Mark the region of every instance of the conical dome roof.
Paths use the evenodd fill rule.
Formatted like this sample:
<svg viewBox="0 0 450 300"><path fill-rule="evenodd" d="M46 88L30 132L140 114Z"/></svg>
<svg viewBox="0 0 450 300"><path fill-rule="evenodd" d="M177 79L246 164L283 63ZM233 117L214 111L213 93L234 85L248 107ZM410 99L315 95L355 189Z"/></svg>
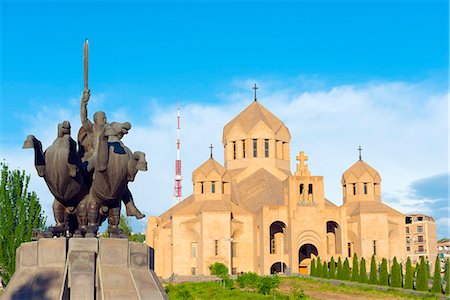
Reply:
<svg viewBox="0 0 450 300"><path fill-rule="evenodd" d="M238 115L225 126L223 132L223 143L225 143L227 136L232 128L237 125L243 130L248 133L261 121L270 128L278 139L288 142L290 139L290 135L289 131L283 122L274 115L262 105L258 101L254 101Z"/></svg>
<svg viewBox="0 0 450 300"><path fill-rule="evenodd" d="M212 158L211 158L206 161L200 166L196 169L194 171L192 174L193 180L194 181L198 178L208 178L213 172L214 176L214 177L218 177L223 178L224 181L230 181L230 178L226 170L222 165Z"/></svg>
<svg viewBox="0 0 450 300"><path fill-rule="evenodd" d="M358 160L357 162L353 164L350 168L343 173L341 183L343 184L359 182L373 182L379 184L381 181L381 177L377 171L362 160Z"/></svg>

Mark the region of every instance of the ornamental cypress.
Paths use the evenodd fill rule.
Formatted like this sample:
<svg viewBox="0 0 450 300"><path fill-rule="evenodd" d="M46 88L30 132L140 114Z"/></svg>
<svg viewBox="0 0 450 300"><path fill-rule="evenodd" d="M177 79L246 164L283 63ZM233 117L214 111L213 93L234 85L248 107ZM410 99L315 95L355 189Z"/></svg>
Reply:
<svg viewBox="0 0 450 300"><path fill-rule="evenodd" d="M445 263L445 267L444 280L446 281L446 285L444 293L447 295L449 295L450 293L450 262L448 258Z"/></svg>
<svg viewBox="0 0 450 300"><path fill-rule="evenodd" d="M440 271L441 269L440 264L439 255L437 255L434 267L434 273L433 284L431 290L432 292L437 293L441 293L442 291L442 285Z"/></svg>
<svg viewBox="0 0 450 300"><path fill-rule="evenodd" d="M360 267L360 273L359 282L362 283L367 283L368 280L367 275L366 266L366 262L364 258L364 256L361 260Z"/></svg>
<svg viewBox="0 0 450 300"><path fill-rule="evenodd" d="M373 255L371 259L371 265L369 277L369 284L374 284L374 285L378 284L377 268L376 263L375 256Z"/></svg>
<svg viewBox="0 0 450 300"><path fill-rule="evenodd" d="M393 287L402 287L402 277L400 269L400 266L397 261L396 257L394 257L393 262L391 269L390 286Z"/></svg>
<svg viewBox="0 0 450 300"><path fill-rule="evenodd" d="M310 276L315 276L315 259L313 258L311 262L310 269Z"/></svg>
<svg viewBox="0 0 450 300"><path fill-rule="evenodd" d="M322 271L322 278L328 278L328 265L326 261L323 262Z"/></svg>
<svg viewBox="0 0 450 300"><path fill-rule="evenodd" d="M342 278L342 262L340 257L339 256L337 266L336 279L337 279L341 280Z"/></svg>
<svg viewBox="0 0 450 300"><path fill-rule="evenodd" d="M351 281L353 281L357 282L359 279L359 265L358 258L356 253L354 253L352 265L351 276Z"/></svg>
<svg viewBox="0 0 450 300"><path fill-rule="evenodd" d="M343 264L342 275L342 280L350 280L350 270L349 263L347 258L345 258L345 260Z"/></svg>
<svg viewBox="0 0 450 300"><path fill-rule="evenodd" d="M383 258L381 264L380 268L379 281L379 285L382 286L387 286L388 284L388 271L387 262L386 258Z"/></svg>
<svg viewBox="0 0 450 300"><path fill-rule="evenodd" d="M406 289L413 289L413 273L411 261L410 257L408 257L406 264L405 278L404 287Z"/></svg>
<svg viewBox="0 0 450 300"><path fill-rule="evenodd" d="M320 260L320 256L319 258L318 256L316 265L315 270L315 276L317 277L321 277L322 275L322 264Z"/></svg>
<svg viewBox="0 0 450 300"><path fill-rule="evenodd" d="M421 257L421 258L417 273L416 286L416 290L423 291L428 291L428 280L427 276L426 263L423 257Z"/></svg>
<svg viewBox="0 0 450 300"><path fill-rule="evenodd" d="M335 261L333 257L331 257L328 278L333 279L337 278L336 277L336 265Z"/></svg>

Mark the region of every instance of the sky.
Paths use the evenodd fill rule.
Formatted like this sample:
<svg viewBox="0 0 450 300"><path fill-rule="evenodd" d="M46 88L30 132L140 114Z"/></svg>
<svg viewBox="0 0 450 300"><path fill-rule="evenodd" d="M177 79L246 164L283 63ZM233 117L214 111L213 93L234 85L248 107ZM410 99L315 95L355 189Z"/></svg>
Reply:
<svg viewBox="0 0 450 300"><path fill-rule="evenodd" d="M88 107L89 119L97 109L105 111L109 121L130 121L133 127L123 141L133 151L145 151L150 170L137 174L135 182L129 184L138 207L148 215L159 215L172 205L176 151L176 117L178 101L181 105L181 156L183 163L183 196L187 197L192 191L191 173L209 157L209 144L214 144L214 158L223 164L222 130L224 126L253 101L253 83L258 85L258 101L284 122L291 132L291 167L295 171L295 155L305 150L312 175L324 175L326 197L339 206L342 202L340 181L343 172L358 159L358 145L363 147L363 159L378 171L382 178L382 197L384 202L404 213L423 213L435 217L439 238L450 237L448 134L449 130L449 9L447 1L339 1L87 1L1 1L1 53L0 160L31 175L30 188L36 192L52 224L51 205L53 198L34 168L32 151L21 148L27 134L34 134L48 148L56 136L56 125L65 119L71 121L73 138L80 125L79 108L83 82L83 41L89 39L89 87L92 95ZM131 218L133 230L145 230L145 219L139 222Z"/></svg>

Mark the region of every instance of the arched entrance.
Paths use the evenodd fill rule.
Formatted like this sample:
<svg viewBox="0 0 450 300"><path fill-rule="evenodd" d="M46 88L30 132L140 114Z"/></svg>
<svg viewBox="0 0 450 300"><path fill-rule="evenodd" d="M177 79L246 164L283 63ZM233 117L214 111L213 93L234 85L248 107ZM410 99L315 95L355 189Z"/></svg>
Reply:
<svg viewBox="0 0 450 300"><path fill-rule="evenodd" d="M285 252L284 242L285 244L285 238L284 234L286 226L284 222L280 221L274 221L270 226L270 254L280 253Z"/></svg>
<svg viewBox="0 0 450 300"><path fill-rule="evenodd" d="M299 266L299 273L302 274L308 274L308 271L311 261L313 255L315 257L318 256L318 252L317 248L313 245L308 243L303 245L299 248L298 256Z"/></svg>
<svg viewBox="0 0 450 300"><path fill-rule="evenodd" d="M270 274L286 273L286 268L287 267L285 263L281 264L281 262L277 262L273 264L270 269Z"/></svg>
<svg viewBox="0 0 450 300"><path fill-rule="evenodd" d="M339 225L334 221L329 221L326 223L327 235L327 252L329 255L342 254L342 253L341 230Z"/></svg>

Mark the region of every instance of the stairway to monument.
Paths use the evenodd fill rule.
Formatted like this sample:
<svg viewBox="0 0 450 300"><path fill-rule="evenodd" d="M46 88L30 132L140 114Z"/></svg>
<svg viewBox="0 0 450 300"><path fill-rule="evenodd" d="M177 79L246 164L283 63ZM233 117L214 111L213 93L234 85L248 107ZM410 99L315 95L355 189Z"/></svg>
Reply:
<svg viewBox="0 0 450 300"><path fill-rule="evenodd" d="M16 251L16 270L1 299L72 299L94 299L98 300L121 299L133 300L142 299L168 299L166 294L156 274L149 268L150 258L148 247L144 244L130 242L126 239L88 238L56 238L52 239L41 239L37 241L22 244Z"/></svg>

